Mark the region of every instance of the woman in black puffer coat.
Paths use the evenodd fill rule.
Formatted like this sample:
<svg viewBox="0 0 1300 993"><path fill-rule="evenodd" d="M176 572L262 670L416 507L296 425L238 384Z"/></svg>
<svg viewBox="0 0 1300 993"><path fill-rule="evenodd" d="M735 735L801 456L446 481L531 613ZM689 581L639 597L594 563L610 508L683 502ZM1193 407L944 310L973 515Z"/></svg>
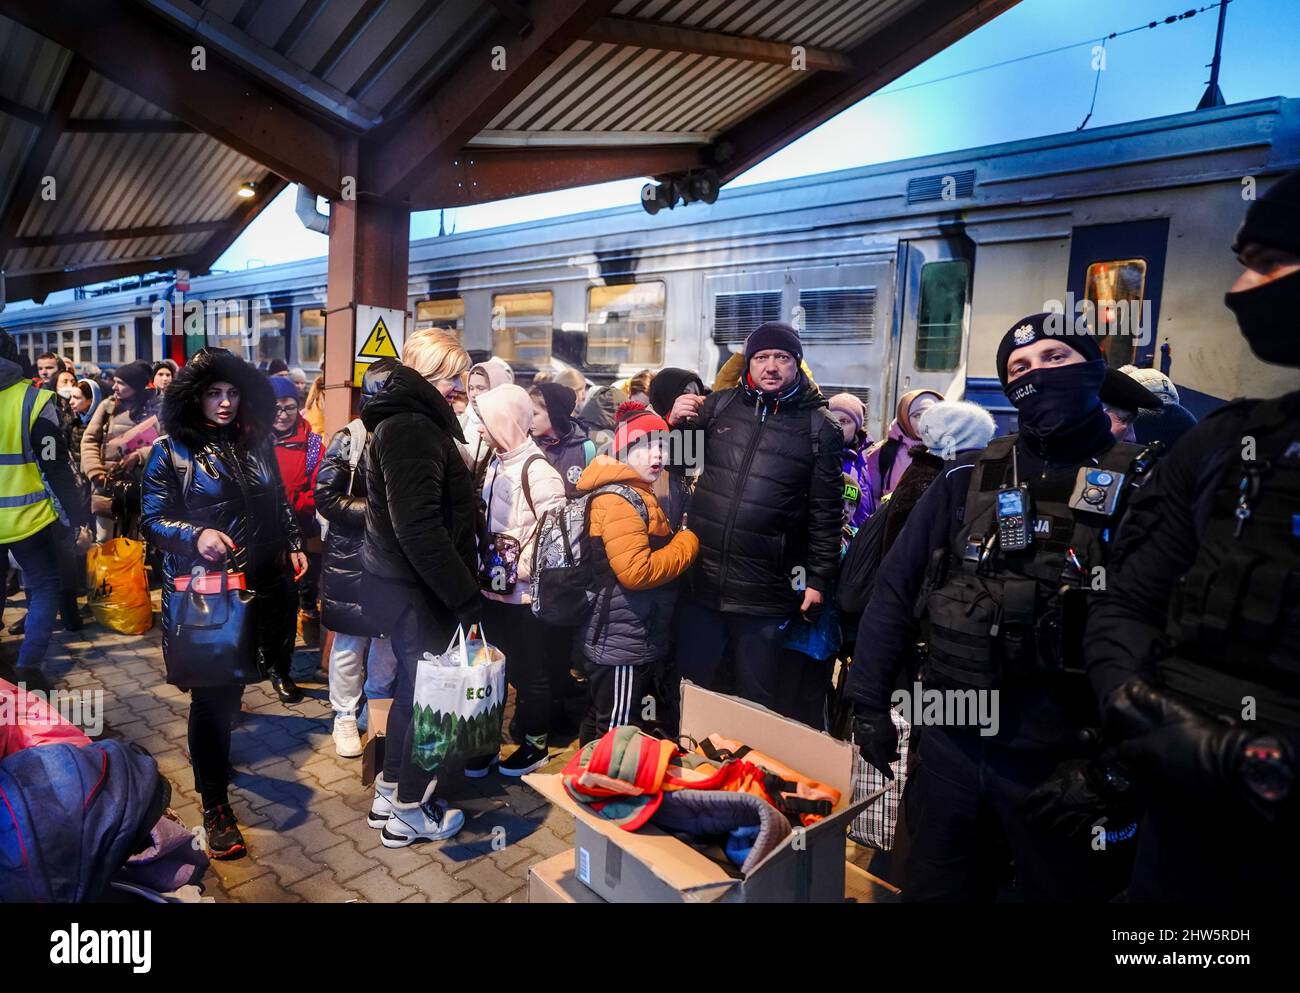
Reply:
<svg viewBox="0 0 1300 993"><path fill-rule="evenodd" d="M245 574L248 588L256 593L253 608L261 664L283 699L285 687L296 689L287 677L295 636L296 598L294 582L307 570L295 518L286 500L270 438L274 402L269 383L252 366L223 349L203 349L180 372L164 396L160 417L166 435L152 447L142 485L142 534L163 553L163 653L169 681L191 692L188 745L204 810L204 825L211 855L218 858L236 857L246 850L227 797L231 721L239 708L244 684L191 685L192 680L175 677L170 632L175 629L175 578L188 575L194 567L221 568L223 563Z"/></svg>

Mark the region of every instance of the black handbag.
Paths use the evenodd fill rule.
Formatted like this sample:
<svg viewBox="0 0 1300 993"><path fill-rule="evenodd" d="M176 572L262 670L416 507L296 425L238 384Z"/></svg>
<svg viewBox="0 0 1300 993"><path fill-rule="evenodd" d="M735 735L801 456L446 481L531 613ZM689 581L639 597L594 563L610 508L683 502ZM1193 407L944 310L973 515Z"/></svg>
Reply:
<svg viewBox="0 0 1300 993"><path fill-rule="evenodd" d="M231 572L222 569L214 591L211 575L197 569L187 589L173 591L166 620L164 652L169 682L182 688L226 686L259 682L263 677L259 665L253 607L255 595L251 590L231 586Z"/></svg>

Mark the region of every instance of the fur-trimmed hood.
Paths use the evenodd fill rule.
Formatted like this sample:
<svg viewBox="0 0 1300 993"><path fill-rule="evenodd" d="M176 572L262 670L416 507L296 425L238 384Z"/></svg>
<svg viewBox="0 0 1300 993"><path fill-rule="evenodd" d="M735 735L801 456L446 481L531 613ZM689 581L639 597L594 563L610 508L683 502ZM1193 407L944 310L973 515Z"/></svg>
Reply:
<svg viewBox="0 0 1300 993"><path fill-rule="evenodd" d="M235 421L243 438L256 440L269 438L274 415L274 396L267 378L252 365L230 353L206 350L189 360L179 371L163 396L160 414L160 420L166 433L188 446L193 447L205 440L209 431L202 414L201 395L211 383L221 381L229 382L238 387L240 392L239 410Z"/></svg>

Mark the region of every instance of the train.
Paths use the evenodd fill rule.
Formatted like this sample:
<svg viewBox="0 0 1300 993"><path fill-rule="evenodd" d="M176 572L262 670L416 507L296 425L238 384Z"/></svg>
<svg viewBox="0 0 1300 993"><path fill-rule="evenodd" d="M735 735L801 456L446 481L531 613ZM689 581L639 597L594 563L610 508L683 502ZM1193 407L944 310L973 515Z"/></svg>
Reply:
<svg viewBox="0 0 1300 993"><path fill-rule="evenodd" d="M1080 330L1098 331L1108 363L1159 367L1175 380L1184 405L1200 416L1236 396L1277 394L1294 387L1294 372L1260 362L1248 351L1221 299L1240 271L1229 245L1250 201L1281 174L1300 167L1300 99L1274 98L731 189L716 200L651 215L638 204L411 242L407 328L442 327L457 333L471 354L497 354L513 364L524 381L545 367L574 366L595 384L670 365L698 369L709 378L757 324L781 318L800 329L808 365L824 394L851 392L867 403L869 432L880 438L902 393L923 387L981 402L1007 423L1013 415L994 371L997 342L1019 317L1051 309ZM185 355L210 342L233 348L255 362L279 358L314 375L323 365L326 263L319 259L193 277L182 295L218 314L184 337ZM161 356L177 346L159 333L158 312L170 311L178 293L174 276L116 289L80 292L74 301L0 312L0 323L32 358L46 350L103 366Z"/></svg>

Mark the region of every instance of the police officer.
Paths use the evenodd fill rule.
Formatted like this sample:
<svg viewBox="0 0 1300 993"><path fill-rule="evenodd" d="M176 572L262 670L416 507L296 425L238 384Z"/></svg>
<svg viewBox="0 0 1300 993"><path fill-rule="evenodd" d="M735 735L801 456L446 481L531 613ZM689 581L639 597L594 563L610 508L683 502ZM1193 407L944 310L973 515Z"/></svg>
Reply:
<svg viewBox="0 0 1300 993"><path fill-rule="evenodd" d="M855 737L864 758L883 772L897 755L895 730L888 714L892 686L913 649L918 602L928 626L928 654L923 671L925 692L946 691L942 710L914 700L906 716L923 718L918 733L919 768L908 782L905 800L913 843L903 888L905 900L991 901L999 894L1013 861L1016 892L1026 900L1106 899L1123 885L1130 862L1098 856L1085 838L1066 838L1028 825L1021 807L1028 793L1049 778L1059 763L1085 753L1084 731L1099 722L1080 656L1084 614L1098 569L1106 567L1108 538L1134 477L1143 479L1141 448L1115 441L1099 395L1108 368L1094 336L1072 332L1061 315L1037 314L1016 322L1000 343L996 366L1006 394L1019 412L1020 431L960 458L930 486L880 567L875 592L861 620L857 644L874 646L850 668L848 691L855 709ZM968 726L951 726L961 701ZM985 707L971 708L972 690L984 695ZM974 712L994 718L974 727Z"/></svg>
<svg viewBox="0 0 1300 993"><path fill-rule="evenodd" d="M1276 399L1236 401L1206 418L1167 456L1132 506L1117 539L1111 581L1089 621L1086 656L1089 675L1104 707L1107 731L1121 739L1120 754L1149 798L1128 897L1141 901L1239 901L1283 891L1300 880L1296 841L1300 707L1300 391ZM1281 179L1251 206L1232 247L1244 269L1225 299L1254 355L1266 362L1300 369L1300 170Z"/></svg>

